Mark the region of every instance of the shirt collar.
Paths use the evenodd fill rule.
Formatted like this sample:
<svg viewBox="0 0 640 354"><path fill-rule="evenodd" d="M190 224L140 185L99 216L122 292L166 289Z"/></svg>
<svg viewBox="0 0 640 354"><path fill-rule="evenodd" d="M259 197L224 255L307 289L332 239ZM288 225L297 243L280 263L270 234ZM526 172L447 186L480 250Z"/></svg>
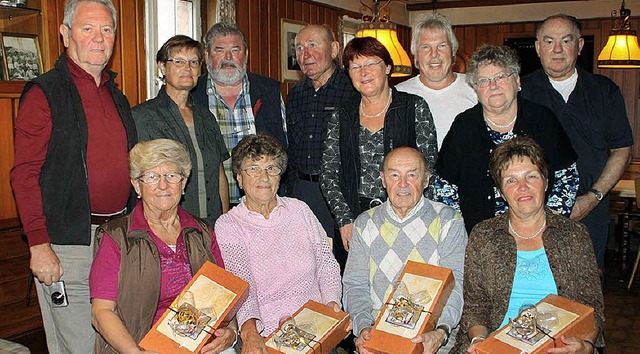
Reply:
<svg viewBox="0 0 640 354"><path fill-rule="evenodd" d="M384 204L387 212L390 216L390 218L397 222L401 223L407 220L417 213L424 205L426 199L423 195L418 202L407 214L404 218L400 218L393 209L389 198Z"/></svg>
<svg viewBox="0 0 640 354"><path fill-rule="evenodd" d="M339 74L340 74L339 71L342 70L336 62L337 61L332 61L332 65L334 66L335 70L325 84L318 89L318 92L326 87L330 87L336 81ZM313 82L309 77L305 77L305 84L314 90L315 90L315 87L313 86Z"/></svg>
<svg viewBox="0 0 640 354"><path fill-rule="evenodd" d="M67 61L70 74L76 79L85 80L95 83L95 79L91 74L86 71L70 58L69 57ZM106 70L103 69L101 73L101 79L100 86L104 85L109 79L109 75Z"/></svg>
<svg viewBox="0 0 640 354"><path fill-rule="evenodd" d="M249 210L246 205L246 196L240 197L240 203L237 207L240 213L240 217L254 217L252 218L258 217L264 219L264 217L261 213ZM277 215L282 212L286 210L290 210L288 206L284 203L282 198L276 195L276 205L272 211L271 210L271 215Z"/></svg>

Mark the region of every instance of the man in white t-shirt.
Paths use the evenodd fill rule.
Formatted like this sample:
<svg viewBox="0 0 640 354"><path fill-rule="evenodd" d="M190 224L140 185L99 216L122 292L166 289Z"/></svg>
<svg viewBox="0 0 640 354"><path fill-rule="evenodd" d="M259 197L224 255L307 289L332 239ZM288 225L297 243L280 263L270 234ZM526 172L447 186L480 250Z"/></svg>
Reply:
<svg viewBox="0 0 640 354"><path fill-rule="evenodd" d="M450 23L445 17L439 14L434 13L419 18L413 28L411 51L415 59L415 65L420 71L419 75L397 85L398 90L414 94L423 97L427 102L432 113L437 133L438 148L440 148L445 137L452 123L457 115L477 104L477 98L473 89L466 83L464 74L454 73L452 69L458 47L458 43Z"/></svg>

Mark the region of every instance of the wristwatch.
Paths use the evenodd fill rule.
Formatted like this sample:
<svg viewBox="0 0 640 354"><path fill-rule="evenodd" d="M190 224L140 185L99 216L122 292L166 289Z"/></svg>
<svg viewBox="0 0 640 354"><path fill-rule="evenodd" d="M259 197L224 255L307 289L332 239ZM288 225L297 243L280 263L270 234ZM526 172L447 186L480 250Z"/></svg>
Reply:
<svg viewBox="0 0 640 354"><path fill-rule="evenodd" d="M594 188L593 188L588 191L594 193L595 196L598 201L602 201L602 200L604 196L602 192Z"/></svg>
<svg viewBox="0 0 640 354"><path fill-rule="evenodd" d="M445 324L440 324L435 328L444 331L445 335L445 337L442 342L441 345L441 347L446 346L448 342L450 337L451 331L449 326Z"/></svg>

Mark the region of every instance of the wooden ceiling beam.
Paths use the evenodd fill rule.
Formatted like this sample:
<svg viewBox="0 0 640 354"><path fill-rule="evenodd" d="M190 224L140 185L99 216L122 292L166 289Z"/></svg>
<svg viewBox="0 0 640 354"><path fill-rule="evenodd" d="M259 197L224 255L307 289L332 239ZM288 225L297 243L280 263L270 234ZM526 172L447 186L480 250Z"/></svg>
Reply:
<svg viewBox="0 0 640 354"><path fill-rule="evenodd" d="M408 4L406 7L408 11L418 11L438 9L453 8L475 7L496 6L509 5L534 3L553 2L580 1L585 1L583 0L451 0L453 1L432 2L434 1L420 3Z"/></svg>

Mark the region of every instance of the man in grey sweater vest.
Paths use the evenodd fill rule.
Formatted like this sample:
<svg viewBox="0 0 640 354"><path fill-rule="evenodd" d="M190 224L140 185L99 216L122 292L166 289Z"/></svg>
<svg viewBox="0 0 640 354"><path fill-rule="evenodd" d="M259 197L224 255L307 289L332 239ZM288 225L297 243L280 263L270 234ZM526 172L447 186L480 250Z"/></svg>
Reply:
<svg viewBox="0 0 640 354"><path fill-rule="evenodd" d="M467 236L461 214L452 208L425 198L422 193L428 184L430 175L423 155L413 148L401 147L390 152L385 158L381 175L389 199L381 205L363 213L355 220L348 258L343 278L344 289L343 303L353 322L353 332L356 337L356 346L360 354L371 353L364 348L364 343L372 337L370 331L378 315L385 305L386 300L407 261L412 260L452 269L455 280L454 288L437 323L436 329L413 338L414 343L423 342L423 353L448 353L455 341L448 338L456 333L463 306L462 292L464 260Z"/></svg>

